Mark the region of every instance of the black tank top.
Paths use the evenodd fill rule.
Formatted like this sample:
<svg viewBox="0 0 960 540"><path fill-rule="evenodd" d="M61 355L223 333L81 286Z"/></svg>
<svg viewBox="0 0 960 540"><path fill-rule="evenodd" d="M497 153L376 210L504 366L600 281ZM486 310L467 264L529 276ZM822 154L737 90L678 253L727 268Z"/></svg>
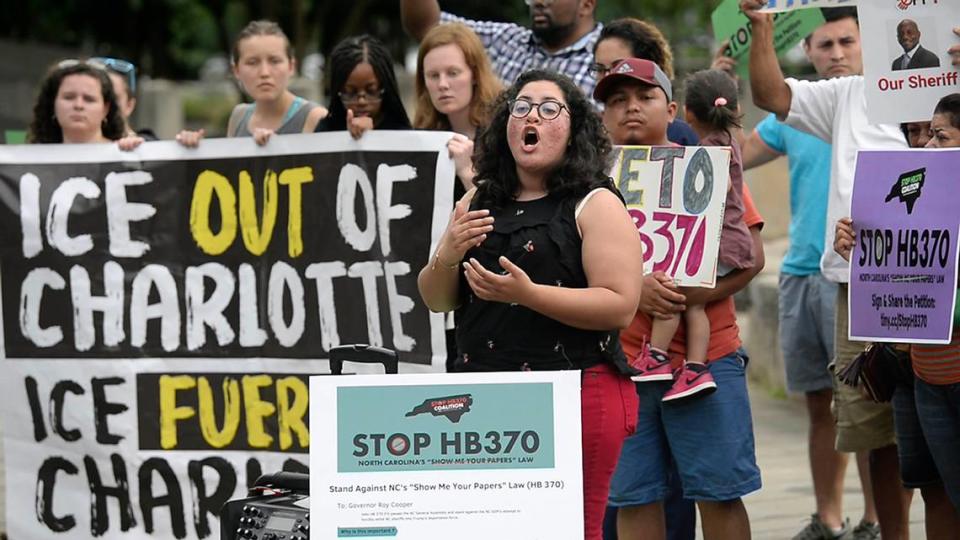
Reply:
<svg viewBox="0 0 960 540"><path fill-rule="evenodd" d="M625 357L620 345L617 331L592 331L571 327L525 307L498 302L488 302L475 297L461 272L460 279L460 308L456 311L458 354L453 368L457 371L494 371L583 369L602 363L610 363L627 374ZM464 259L475 258L490 271L503 272L497 260L502 255L521 267L535 283L572 288L587 288L587 281L581 258L581 241L575 218L576 200L549 195L536 200L510 203L503 208L490 213L495 217L494 229L480 247L470 248Z"/></svg>

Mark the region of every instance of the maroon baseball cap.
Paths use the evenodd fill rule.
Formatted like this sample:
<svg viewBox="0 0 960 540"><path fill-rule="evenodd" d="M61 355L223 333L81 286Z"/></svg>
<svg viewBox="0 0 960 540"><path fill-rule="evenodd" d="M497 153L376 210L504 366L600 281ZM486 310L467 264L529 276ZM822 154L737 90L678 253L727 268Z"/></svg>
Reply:
<svg viewBox="0 0 960 540"><path fill-rule="evenodd" d="M601 102L605 101L616 85L624 80L631 79L640 81L647 84L661 88L667 96L668 101L672 101L672 85L668 77L656 63L648 60L636 58L628 58L619 61L613 65L608 73L599 81L594 90L593 95L594 99Z"/></svg>

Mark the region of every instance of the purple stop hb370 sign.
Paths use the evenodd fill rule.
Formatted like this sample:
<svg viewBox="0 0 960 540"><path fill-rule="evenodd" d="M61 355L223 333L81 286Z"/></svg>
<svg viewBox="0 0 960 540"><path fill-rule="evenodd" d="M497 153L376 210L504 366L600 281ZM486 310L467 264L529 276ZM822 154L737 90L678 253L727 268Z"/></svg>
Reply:
<svg viewBox="0 0 960 540"><path fill-rule="evenodd" d="M960 150L914 150L910 151L863 151L859 152L852 201L852 216L856 237L852 254L849 294L850 340L913 343L950 343L953 323L952 317L957 285L957 239L960 228L960 214L956 209L956 197L960 187Z"/></svg>

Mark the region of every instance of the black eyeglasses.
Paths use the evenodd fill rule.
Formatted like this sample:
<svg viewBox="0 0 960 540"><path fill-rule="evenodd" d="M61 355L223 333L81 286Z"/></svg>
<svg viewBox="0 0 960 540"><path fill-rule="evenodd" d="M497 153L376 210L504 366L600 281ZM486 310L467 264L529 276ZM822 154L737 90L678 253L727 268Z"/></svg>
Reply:
<svg viewBox="0 0 960 540"><path fill-rule="evenodd" d="M510 103L510 114L516 118L525 118L536 108L541 119L548 120L556 119L567 106L556 101L546 101L539 103L534 103L524 99L517 99Z"/></svg>
<svg viewBox="0 0 960 540"><path fill-rule="evenodd" d="M368 102L377 102L381 101L384 94L384 89L379 89L372 92L351 92L343 91L338 93L339 96L344 103L355 103L363 99Z"/></svg>
<svg viewBox="0 0 960 540"><path fill-rule="evenodd" d="M620 59L616 60L609 66L599 63L594 63L590 65L589 70L591 74L593 74L596 79L599 79L609 74L612 65L616 65L617 63L621 61Z"/></svg>
<svg viewBox="0 0 960 540"><path fill-rule="evenodd" d="M67 59L60 61L56 67L61 69L83 64L106 71L112 71L127 78L130 94L134 93L136 89L136 69L135 65L125 60L103 57L93 57L86 60L72 59Z"/></svg>
<svg viewBox="0 0 960 540"><path fill-rule="evenodd" d="M129 89L131 94L135 93L136 89L136 66L132 63L125 60L107 57L93 57L88 61L102 64L107 69L127 78Z"/></svg>

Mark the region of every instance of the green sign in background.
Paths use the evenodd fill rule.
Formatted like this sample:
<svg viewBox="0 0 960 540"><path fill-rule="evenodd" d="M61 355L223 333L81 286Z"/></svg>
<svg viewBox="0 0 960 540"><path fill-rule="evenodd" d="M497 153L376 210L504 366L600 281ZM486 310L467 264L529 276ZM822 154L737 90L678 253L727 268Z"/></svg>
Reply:
<svg viewBox="0 0 960 540"><path fill-rule="evenodd" d="M338 387L337 392L337 472L380 472L391 471L553 468L555 461L553 385L549 383L505 383L500 384L428 385L361 387ZM407 416L409 412L431 399L467 394L473 399L469 409L456 423L442 415L434 415L428 412ZM367 448L366 456L353 455L359 448L355 443L356 435L366 435L363 441ZM373 434L383 434L377 455ZM416 448L417 433L422 444L428 436L429 443ZM403 438L393 439L393 434L403 434L410 443L405 445ZM478 434L473 444L470 434Z"/></svg>
<svg viewBox="0 0 960 540"><path fill-rule="evenodd" d="M739 9L739 0L724 0L712 14L712 22L716 41L718 45L725 40L729 42L728 55L737 60L737 71L741 78L748 78L749 49L752 39L749 20ZM775 24L774 44L777 54L781 54L791 48L825 22L820 9L804 9L774 14Z"/></svg>

